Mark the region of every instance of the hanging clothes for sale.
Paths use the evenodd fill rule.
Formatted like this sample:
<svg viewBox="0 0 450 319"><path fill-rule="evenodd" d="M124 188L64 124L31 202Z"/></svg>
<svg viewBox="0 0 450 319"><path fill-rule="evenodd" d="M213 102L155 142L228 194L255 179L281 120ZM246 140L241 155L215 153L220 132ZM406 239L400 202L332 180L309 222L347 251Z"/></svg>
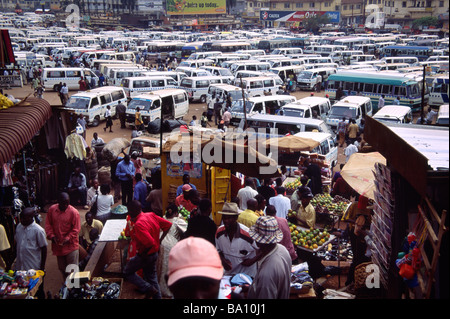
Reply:
<svg viewBox="0 0 450 319"><path fill-rule="evenodd" d="M66 139L65 147L64 152L68 159L75 158L73 157L83 160L86 158L86 147L89 147L88 146L84 138L80 135L76 133L71 133L73 134L68 135Z"/></svg>

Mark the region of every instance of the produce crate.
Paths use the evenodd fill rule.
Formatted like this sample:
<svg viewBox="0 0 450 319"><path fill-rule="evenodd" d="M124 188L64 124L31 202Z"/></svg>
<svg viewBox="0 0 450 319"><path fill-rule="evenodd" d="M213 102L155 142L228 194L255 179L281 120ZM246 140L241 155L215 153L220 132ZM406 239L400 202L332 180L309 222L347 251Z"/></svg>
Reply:
<svg viewBox="0 0 450 319"><path fill-rule="evenodd" d="M323 229L319 229L319 228L312 230L304 227L293 225L291 222L290 226L291 232L291 237L293 241L295 247L305 251L312 252L316 252L325 248L329 243L333 241L336 237L335 235L329 233ZM294 240L299 237L297 235L293 235L296 230L300 234L304 233L307 234L313 234L313 237L311 238L315 238L317 247L308 244L308 247L303 246L300 240ZM314 239L308 239L305 241L311 240L311 244ZM301 236L302 239L309 235ZM325 237L321 237L320 236L325 233ZM322 238L325 240L321 243L320 241ZM319 245L317 241L318 236L319 238ZM315 230L317 230L317 234L314 234ZM313 248L309 247L313 246Z"/></svg>

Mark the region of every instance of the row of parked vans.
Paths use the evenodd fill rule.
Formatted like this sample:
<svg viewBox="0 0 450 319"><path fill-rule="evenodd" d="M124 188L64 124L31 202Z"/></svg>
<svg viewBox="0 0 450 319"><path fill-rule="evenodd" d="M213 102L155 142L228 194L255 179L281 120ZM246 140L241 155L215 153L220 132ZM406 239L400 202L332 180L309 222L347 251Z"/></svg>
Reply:
<svg viewBox="0 0 450 319"><path fill-rule="evenodd" d="M141 111L144 124L146 124L157 119L181 119L188 114L189 108L189 98L185 90L176 88L166 88L156 91L147 92L138 94L129 100L125 92L124 88L115 86L107 86L76 93L70 96L66 104L63 108L78 114L83 114L89 126L98 126L101 121L105 120L105 112L109 106L112 117L116 116L116 107L120 103L127 107L127 112L126 120L129 125L134 126L134 119L137 107Z"/></svg>

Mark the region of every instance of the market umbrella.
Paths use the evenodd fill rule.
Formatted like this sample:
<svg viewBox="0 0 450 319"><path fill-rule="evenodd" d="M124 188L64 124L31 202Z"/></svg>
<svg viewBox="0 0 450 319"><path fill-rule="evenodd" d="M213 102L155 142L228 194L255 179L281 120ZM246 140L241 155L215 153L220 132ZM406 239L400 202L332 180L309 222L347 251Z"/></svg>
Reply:
<svg viewBox="0 0 450 319"><path fill-rule="evenodd" d="M199 136L187 134L176 134L167 139L163 146L163 152L174 152L173 155L182 157L183 152L190 152L190 158L193 160L199 160L208 165L222 168L241 173L247 176L257 178L276 177L281 175L278 169L278 163L273 159L259 152L253 147L246 144L243 139L225 139L212 135L208 135Z"/></svg>
<svg viewBox="0 0 450 319"><path fill-rule="evenodd" d="M226 169L239 172L246 176L258 178L269 178L276 177L281 175L278 169L278 163L273 159L256 150L255 148L241 141L235 140L230 141L219 138L214 138L214 139L201 143L202 155L202 162L212 166L220 167Z"/></svg>
<svg viewBox="0 0 450 319"><path fill-rule="evenodd" d="M264 145L267 147L273 145L278 147L278 150L285 151L295 152L304 151L311 151L315 148L321 144L314 139L296 136L294 135L288 135L280 137L272 138L265 141Z"/></svg>
<svg viewBox="0 0 450 319"><path fill-rule="evenodd" d="M386 159L378 152L372 152L370 153L355 153L351 155L348 161L340 172L341 175L346 182L357 192L361 195L368 197L370 199L374 200L374 196L373 192L375 189L374 177L375 167L374 167L377 162L386 165Z"/></svg>

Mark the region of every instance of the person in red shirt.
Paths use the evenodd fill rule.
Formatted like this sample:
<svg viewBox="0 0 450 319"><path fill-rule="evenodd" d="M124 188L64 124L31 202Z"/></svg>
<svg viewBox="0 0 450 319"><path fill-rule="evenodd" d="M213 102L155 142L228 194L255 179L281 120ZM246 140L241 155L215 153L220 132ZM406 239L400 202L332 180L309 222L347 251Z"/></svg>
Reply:
<svg viewBox="0 0 450 319"><path fill-rule="evenodd" d="M169 221L153 213L146 213L142 212L142 208L140 202L136 200L132 200L127 204L129 218L134 224L132 235L132 240L136 241L136 255L129 260L124 270L124 278L136 286L140 291L145 294L147 298L161 299L161 293L159 287L156 270L158 255L160 244L173 224ZM144 275L142 279L136 272L142 268ZM163 233L160 239L160 233L161 229Z"/></svg>
<svg viewBox="0 0 450 319"><path fill-rule="evenodd" d="M57 258L58 268L61 272L64 280L69 273L76 270L75 268L71 269L67 266L77 267L79 260L79 234L81 227L79 211L70 205L70 196L66 193L61 193L58 197L58 203L50 206L46 218L45 230L47 235L47 239L52 242L52 252Z"/></svg>

